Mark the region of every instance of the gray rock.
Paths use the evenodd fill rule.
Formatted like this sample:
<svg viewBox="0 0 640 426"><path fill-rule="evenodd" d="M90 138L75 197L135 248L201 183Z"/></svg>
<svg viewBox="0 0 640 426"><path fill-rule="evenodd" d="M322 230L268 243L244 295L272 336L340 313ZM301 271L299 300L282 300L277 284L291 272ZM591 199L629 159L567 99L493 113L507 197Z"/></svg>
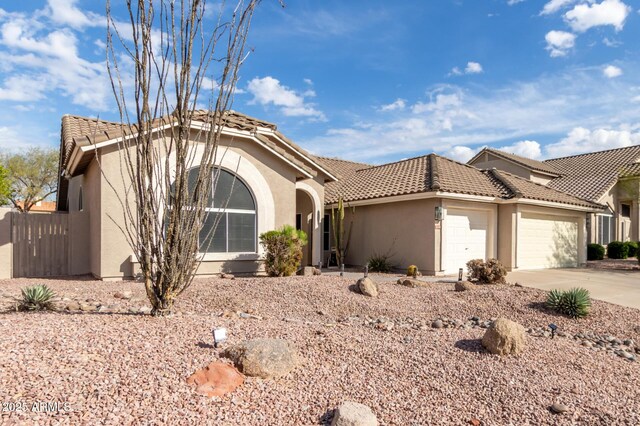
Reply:
<svg viewBox="0 0 640 426"><path fill-rule="evenodd" d="M556 414L560 414L564 413L568 411L568 407L562 404L558 403L554 403L550 408L551 411Z"/></svg>
<svg viewBox="0 0 640 426"><path fill-rule="evenodd" d="M378 421L375 415L368 406L359 403L348 401L346 401L335 410L333 419L330 426L378 426Z"/></svg>
<svg viewBox="0 0 640 426"><path fill-rule="evenodd" d="M234 363L238 369L248 376L260 377L266 379L284 376L294 369L299 363L299 358L293 345L285 339L252 339L231 347L224 351L223 356L230 358Z"/></svg>
<svg viewBox="0 0 640 426"><path fill-rule="evenodd" d="M438 319L438 320L433 321L431 327L432 325L432 328L440 329L444 327L444 324L442 320Z"/></svg>
<svg viewBox="0 0 640 426"><path fill-rule="evenodd" d="M377 286L371 279L367 277L363 277L358 280L356 284L360 292L364 295L370 297L378 297L378 290Z"/></svg>
<svg viewBox="0 0 640 426"><path fill-rule="evenodd" d="M147 306L144 306L139 308L138 312L142 314L150 314L152 310L152 308Z"/></svg>

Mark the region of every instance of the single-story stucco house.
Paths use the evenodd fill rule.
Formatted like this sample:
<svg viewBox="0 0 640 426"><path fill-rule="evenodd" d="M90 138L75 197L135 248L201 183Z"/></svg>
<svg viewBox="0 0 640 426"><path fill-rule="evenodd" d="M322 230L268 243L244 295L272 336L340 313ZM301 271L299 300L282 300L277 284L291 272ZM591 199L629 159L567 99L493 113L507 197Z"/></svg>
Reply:
<svg viewBox="0 0 640 426"><path fill-rule="evenodd" d="M640 182L640 145L539 161L489 148L484 149L467 163L481 169L494 168L506 171L542 184L548 187L606 206L605 210L589 215L587 219L587 242L605 245L612 241L640 241L640 210L639 206Z"/></svg>
<svg viewBox="0 0 640 426"><path fill-rule="evenodd" d="M498 257L509 270L575 266L585 263L589 216L607 212L603 203L550 186L548 182L498 167L488 169L458 162L433 154L377 166L311 155L281 134L275 125L230 110L226 116L220 148L226 152L218 161L218 167L241 183L245 202L226 213L226 225L220 233L220 242L204 255L198 274L213 274L221 272L251 273L260 270L263 253L257 239L260 233L291 223L309 234L309 243L305 250L303 264L327 263L333 244L329 213L341 196L348 206L346 222L354 221L347 264L363 266L371 255L388 253L399 269L415 263L423 273L438 275L456 273L469 259ZM73 227L77 234L69 237L82 240L83 248L75 250L72 271L77 274L88 273L103 279L127 278L136 274L136 260L119 228L124 217L116 193L124 191L125 183L121 181L119 143L121 124L66 114L62 120L60 178L57 205L58 211L83 212L86 225ZM199 126L198 113L203 123L205 111L198 111L193 126ZM542 177L555 173L540 169Z"/></svg>
<svg viewBox="0 0 640 426"><path fill-rule="evenodd" d="M304 262L317 264L321 259L321 213L324 209L324 184L338 179L312 156L279 133L274 125L229 110L225 117L225 123L220 142L217 166L224 171L224 175L237 177L235 188L242 193L238 205L229 205L224 219L216 230L216 241L205 255L198 271L199 274L213 274L225 271L240 273L252 273L259 269L263 251L258 242L258 235L286 224L296 224L296 215L315 218L317 222L309 234L309 243ZM62 118L59 190L57 194L57 210L86 213L86 225L69 237L74 241L79 240L83 247L72 254L72 273L77 274L90 274L102 279L114 279L132 277L136 272L136 260L120 228L125 217L118 196L124 194L125 183L121 171L120 138L123 127L118 123L69 115ZM197 150L197 138L202 136L202 126L206 121L206 111L198 111L193 118L193 136ZM198 167L197 155L192 167Z"/></svg>

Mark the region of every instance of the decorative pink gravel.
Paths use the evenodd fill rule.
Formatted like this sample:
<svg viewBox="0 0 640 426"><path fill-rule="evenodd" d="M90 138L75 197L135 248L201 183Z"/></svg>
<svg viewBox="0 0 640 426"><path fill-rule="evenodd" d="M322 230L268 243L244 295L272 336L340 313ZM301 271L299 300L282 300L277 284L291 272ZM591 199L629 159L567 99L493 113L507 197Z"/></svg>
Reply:
<svg viewBox="0 0 640 426"><path fill-rule="evenodd" d="M475 417L485 425L593 424L640 424L640 363L580 346L578 341L568 338L530 338L522 357L494 357L480 348L483 329L431 329L431 320L441 317L464 320L474 315L484 319L503 316L529 327L544 327L552 321L567 333L590 331L640 341L640 311L595 301L590 318L575 320L548 314L539 308L547 293L530 288L486 286L472 292L453 292L453 284L436 284L428 288L408 288L389 283L379 283L380 297L371 299L348 290L354 282L336 277L319 276L278 279L254 278L230 280L198 279L176 304L177 316L156 319L145 315L82 313L8 313L0 315L0 403L25 402L30 410L33 402L66 402L71 410L51 413L1 412L0 424L165 424L310 425L331 421L331 411L346 399L369 405L383 425L466 424ZM290 339L297 347L305 363L287 377L268 381L250 378L232 394L212 399L198 395L184 380L195 371L219 359L219 350L212 347L211 328L228 327L231 345L247 338L269 337ZM129 307L145 305L141 283L20 279L0 282L0 293L17 296L21 287L44 281L63 297L98 300L104 304ZM368 324L364 317L387 318L396 325L388 332ZM218 316L224 310L248 312L263 319L248 319ZM568 406L568 413L553 415L548 407L555 402ZM116 291L133 291L134 299L127 302L113 297Z"/></svg>

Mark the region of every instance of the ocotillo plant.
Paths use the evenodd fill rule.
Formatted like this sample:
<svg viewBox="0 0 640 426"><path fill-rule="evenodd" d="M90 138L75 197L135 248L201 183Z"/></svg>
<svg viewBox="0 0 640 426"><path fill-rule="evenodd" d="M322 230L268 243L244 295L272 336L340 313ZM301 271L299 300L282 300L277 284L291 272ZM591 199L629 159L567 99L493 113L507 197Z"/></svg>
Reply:
<svg viewBox="0 0 640 426"><path fill-rule="evenodd" d="M336 258L338 265L344 264L348 250L350 241L353 222L353 217L355 213L355 207L351 207L351 212L349 224L345 240L345 235L344 222L345 212L343 199L341 196L338 201L337 209L332 208L331 217L332 226L336 251Z"/></svg>

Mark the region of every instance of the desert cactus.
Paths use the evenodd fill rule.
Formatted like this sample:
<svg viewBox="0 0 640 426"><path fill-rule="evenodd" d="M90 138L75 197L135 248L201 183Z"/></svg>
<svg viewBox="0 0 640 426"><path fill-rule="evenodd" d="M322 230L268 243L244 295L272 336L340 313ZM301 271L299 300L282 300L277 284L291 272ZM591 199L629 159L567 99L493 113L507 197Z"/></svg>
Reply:
<svg viewBox="0 0 640 426"><path fill-rule="evenodd" d="M335 247L336 249L336 258L338 265L344 265L350 242L353 222L353 216L355 213L355 208L352 208L348 230L345 237L344 220L345 214L344 203L341 196L338 201L337 209L332 208L331 213L331 221L333 230Z"/></svg>

